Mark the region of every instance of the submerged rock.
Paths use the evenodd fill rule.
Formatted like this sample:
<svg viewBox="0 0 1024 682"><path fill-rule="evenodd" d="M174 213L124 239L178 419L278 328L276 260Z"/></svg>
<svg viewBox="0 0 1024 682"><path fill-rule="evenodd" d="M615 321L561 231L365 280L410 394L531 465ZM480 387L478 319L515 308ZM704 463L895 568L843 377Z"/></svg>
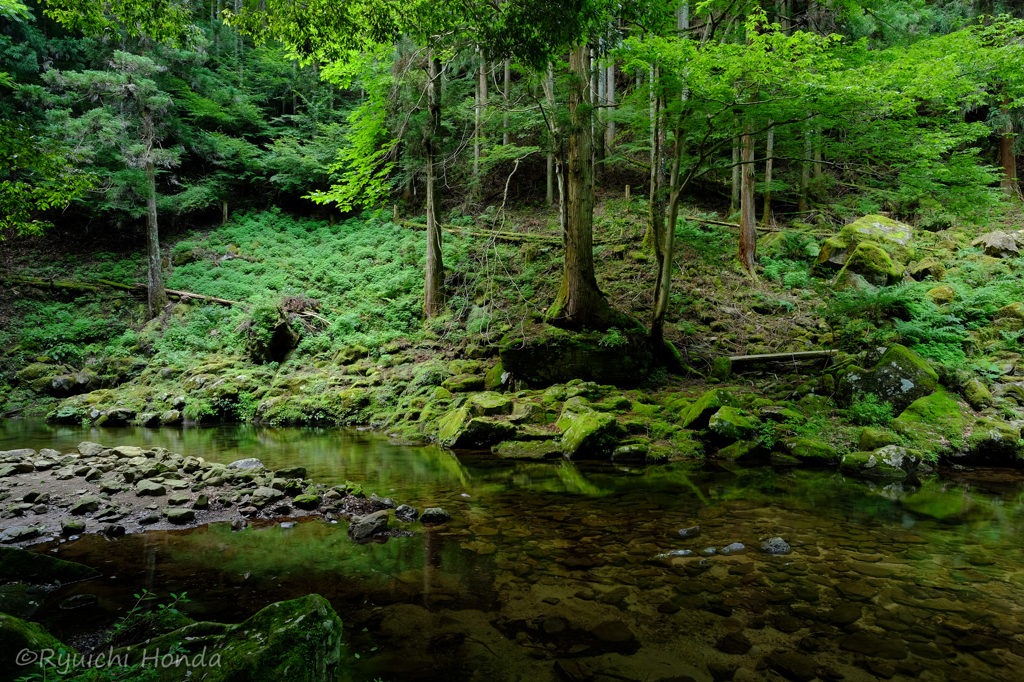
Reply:
<svg viewBox="0 0 1024 682"><path fill-rule="evenodd" d="M420 518L420 522L424 524L440 524L445 523L451 519L451 515L446 511L440 508L435 507L425 509Z"/></svg>
<svg viewBox="0 0 1024 682"><path fill-rule="evenodd" d="M791 547L782 537L773 537L765 540L761 543L761 550L767 554L782 555L789 554L791 551Z"/></svg>
<svg viewBox="0 0 1024 682"><path fill-rule="evenodd" d="M414 522L418 516L418 511L416 508L409 505L403 504L398 507L395 511L395 516L399 521L408 522Z"/></svg>
<svg viewBox="0 0 1024 682"><path fill-rule="evenodd" d="M76 563L55 558L51 556L14 548L0 548L0 575L4 581L15 581L34 585L65 584L94 578L100 575L95 569Z"/></svg>

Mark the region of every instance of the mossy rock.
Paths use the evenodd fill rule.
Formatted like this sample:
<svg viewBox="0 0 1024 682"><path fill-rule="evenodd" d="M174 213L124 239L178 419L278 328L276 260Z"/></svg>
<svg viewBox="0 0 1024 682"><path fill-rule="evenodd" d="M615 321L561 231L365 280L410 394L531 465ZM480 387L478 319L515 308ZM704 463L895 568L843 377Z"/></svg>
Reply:
<svg viewBox="0 0 1024 682"><path fill-rule="evenodd" d="M913 264L908 267L908 272L916 281L921 281L929 277L936 281L942 280L947 270L940 261L933 257L927 257Z"/></svg>
<svg viewBox="0 0 1024 682"><path fill-rule="evenodd" d="M500 361L485 373L484 382L484 388L488 391L494 391L503 388L507 382L509 375L505 370Z"/></svg>
<svg viewBox="0 0 1024 682"><path fill-rule="evenodd" d="M336 365L349 365L361 359L366 358L370 355L370 349L365 346L358 344L345 347L336 354L333 360Z"/></svg>
<svg viewBox="0 0 1024 682"><path fill-rule="evenodd" d="M61 373L62 368L57 366L41 363L31 363L16 373L16 377L20 385L29 386L34 382Z"/></svg>
<svg viewBox="0 0 1024 682"><path fill-rule="evenodd" d="M495 421L489 418L473 417L467 407L463 407L451 412L438 422L437 440L443 446L453 448L476 448L487 447L515 437L516 427L511 423L504 421Z"/></svg>
<svg viewBox="0 0 1024 682"><path fill-rule="evenodd" d="M945 285L940 285L929 290L925 293L935 305L943 306L953 302L956 298L956 292L951 286Z"/></svg>
<svg viewBox="0 0 1024 682"><path fill-rule="evenodd" d="M818 440L802 437L785 439L781 444L786 454L796 458L800 463L813 466L824 466L837 464L839 460L838 452L831 446Z"/></svg>
<svg viewBox="0 0 1024 682"><path fill-rule="evenodd" d="M542 405L530 402L517 402L514 403L510 421L521 424L548 424L556 421L556 413Z"/></svg>
<svg viewBox="0 0 1024 682"><path fill-rule="evenodd" d="M703 394L696 402L681 412L679 425L683 427L697 430L707 428L710 417L723 407L727 406L736 407L738 403L731 393L723 389L713 389Z"/></svg>
<svg viewBox="0 0 1024 682"><path fill-rule="evenodd" d="M902 480L915 470L921 461L921 457L918 453L896 445L890 445L868 452L861 452L851 453L843 456L840 465L841 470L848 474L875 480Z"/></svg>
<svg viewBox="0 0 1024 682"><path fill-rule="evenodd" d="M503 459L525 459L538 460L558 458L562 456L561 446L559 442L550 439L537 441L505 441L492 447L492 453Z"/></svg>
<svg viewBox="0 0 1024 682"><path fill-rule="evenodd" d="M898 414L917 399L935 393L939 388L939 379L937 373L925 360L902 345L894 345L885 352L873 369L867 370L854 366L845 373L839 383L837 396L843 404L850 404L857 394L874 394L884 401L891 403Z"/></svg>
<svg viewBox="0 0 1024 682"><path fill-rule="evenodd" d="M723 406L709 418L708 429L722 438L732 441L745 440L757 429L756 418L752 418L749 414L737 408L730 406Z"/></svg>
<svg viewBox="0 0 1024 682"><path fill-rule="evenodd" d="M908 264L913 257L913 229L907 225L879 215L867 215L843 227L838 234L826 240L822 245L817 258L817 266L837 270L841 269L847 262L849 257L859 245L867 243L879 246L900 264Z"/></svg>
<svg viewBox="0 0 1024 682"><path fill-rule="evenodd" d="M594 411L567 413L563 411L563 415L558 422L558 426L562 430L561 447L563 454L566 458L608 457L617 443L625 434L625 430L612 415Z"/></svg>
<svg viewBox="0 0 1024 682"><path fill-rule="evenodd" d="M765 421L770 421L778 423L786 423L799 425L805 423L807 419L805 416L798 412L781 406L768 404L769 405L757 407L757 413L760 418ZM756 399L755 403L763 401L761 399Z"/></svg>
<svg viewBox="0 0 1024 682"><path fill-rule="evenodd" d="M43 669L36 665L22 666L17 665L19 652L24 650L39 652L44 649L52 650L54 654L61 649L70 654L75 651L51 635L39 624L25 621L10 615L0 613L0 659L3 663L0 667L0 682L8 682L35 673L40 675L39 679L43 679ZM53 668L47 671L47 676L53 676Z"/></svg>
<svg viewBox="0 0 1024 682"><path fill-rule="evenodd" d="M993 396L985 384L976 378L973 378L964 383L961 389L962 394L973 409L980 410L993 405Z"/></svg>
<svg viewBox="0 0 1024 682"><path fill-rule="evenodd" d="M668 413L678 414L691 405L692 401L685 393L680 392L667 395L662 400L662 406Z"/></svg>
<svg viewBox="0 0 1024 682"><path fill-rule="evenodd" d="M592 403L591 408L597 411L608 412L617 412L629 411L632 407L632 403L627 397L620 395L615 396L611 396L604 401Z"/></svg>
<svg viewBox="0 0 1024 682"><path fill-rule="evenodd" d="M758 458L763 453L760 443L756 441L745 440L733 443L726 447L720 449L717 454L717 458L729 461L749 460Z"/></svg>
<svg viewBox="0 0 1024 682"><path fill-rule="evenodd" d="M1021 430L1001 420L984 417L974 423L967 443L968 455L973 462L984 463L997 466L1012 466L1018 463L1024 453L1019 444L1021 437Z"/></svg>
<svg viewBox="0 0 1024 682"><path fill-rule="evenodd" d="M534 323L503 338L500 344L500 357L503 368L516 380L524 380L531 386L544 387L577 379L624 387L636 386L646 378L654 361L647 334L626 330L613 334L609 332L576 333L547 325Z"/></svg>
<svg viewBox="0 0 1024 682"><path fill-rule="evenodd" d="M454 393L464 392L481 391L484 387L484 377L472 374L461 374L445 379L442 383L442 387Z"/></svg>
<svg viewBox="0 0 1024 682"><path fill-rule="evenodd" d="M630 409L634 414L651 419L657 419L663 417L663 412L661 406L654 404L647 404L635 400L630 403Z"/></svg>
<svg viewBox="0 0 1024 682"><path fill-rule="evenodd" d="M293 600L274 603L239 624L198 622L150 639L144 651L168 651L177 644L183 649L188 660L181 667L155 668L159 682L177 681L189 676L209 682L282 682L327 682L336 678L341 651L342 622L326 599L316 594ZM131 664L141 662L143 648L133 647L129 650L116 648L115 654L126 653ZM192 667L197 657L205 651L205 666ZM217 664L211 664L211 656L217 656Z"/></svg>
<svg viewBox="0 0 1024 682"><path fill-rule="evenodd" d="M711 377L725 382L732 374L732 361L729 357L723 356L719 356L714 359L712 364Z"/></svg>
<svg viewBox="0 0 1024 682"><path fill-rule="evenodd" d="M890 425L893 430L907 438L915 448L924 452L941 453L948 453L952 450L959 450L962 446L962 438L970 422L954 398L945 391L940 391L916 400L903 411Z"/></svg>
<svg viewBox="0 0 1024 682"><path fill-rule="evenodd" d="M14 581L37 585L66 584L99 577L100 573L94 569L84 565L59 559L46 555L15 548L0 548L0 581Z"/></svg>
<svg viewBox="0 0 1024 682"><path fill-rule="evenodd" d="M513 409L513 403L511 399L506 396L492 392L484 392L471 395L467 400L465 405L473 415L479 417L511 414Z"/></svg>
<svg viewBox="0 0 1024 682"><path fill-rule="evenodd" d="M860 433L858 441L858 445L861 451L870 452L883 447L899 443L899 436L895 433L889 430L872 427L865 427Z"/></svg>
<svg viewBox="0 0 1024 682"><path fill-rule="evenodd" d="M836 288L843 289L854 287L860 288L862 281L872 286L879 287L894 284L903 277L903 268L895 264L885 250L872 243L862 243L856 247L837 276L835 282Z"/></svg>

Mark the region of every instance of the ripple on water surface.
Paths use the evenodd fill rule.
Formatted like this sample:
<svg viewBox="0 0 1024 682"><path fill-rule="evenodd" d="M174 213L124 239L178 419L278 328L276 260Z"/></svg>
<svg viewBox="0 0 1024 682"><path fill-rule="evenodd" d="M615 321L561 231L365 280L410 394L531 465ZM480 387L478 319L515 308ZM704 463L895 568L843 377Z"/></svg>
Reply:
<svg viewBox="0 0 1024 682"><path fill-rule="evenodd" d="M376 434L351 431L227 427L189 430L113 429L100 432L7 423L0 447L69 448L86 438L110 445L148 443L220 461L255 455L274 467L301 463L317 481L358 480L416 506L439 505L454 513L451 524L364 546L349 542L344 525L310 520L285 529L275 522L233 534L227 524L130 536L113 541L96 536L45 548L100 569L106 578L67 587L49 596L36 616L63 635L109 625L140 588L190 593L189 614L198 619L238 621L271 602L317 591L332 601L345 623L346 657L341 679L600 680L809 680L1020 680L1024 662L1024 563L1021 547L1023 478L1017 472L992 470L934 475L918 481L881 485L845 478L833 472L679 465L642 469L557 462L497 462L488 456L395 446ZM71 594L97 594L97 606L68 613L55 605ZM763 539L782 537L793 550L784 556L760 552ZM683 538L678 530L701 526Z"/></svg>

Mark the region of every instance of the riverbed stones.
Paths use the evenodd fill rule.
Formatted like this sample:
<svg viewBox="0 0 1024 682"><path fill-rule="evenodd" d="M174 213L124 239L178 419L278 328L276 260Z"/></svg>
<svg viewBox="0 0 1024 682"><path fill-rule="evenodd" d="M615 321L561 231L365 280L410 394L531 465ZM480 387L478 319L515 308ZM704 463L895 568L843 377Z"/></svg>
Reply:
<svg viewBox="0 0 1024 682"><path fill-rule="evenodd" d="M775 555L785 555L791 552L791 546L782 537L773 537L763 540L760 546L762 552Z"/></svg>
<svg viewBox="0 0 1024 682"><path fill-rule="evenodd" d="M153 496L157 497L165 495L167 491L165 485L148 479L143 479L137 484L135 489L136 495L140 497L145 496Z"/></svg>
<svg viewBox="0 0 1024 682"><path fill-rule="evenodd" d="M418 510L410 505L402 504L395 509L395 516L399 521L408 522L414 522L418 516Z"/></svg>
<svg viewBox="0 0 1024 682"><path fill-rule="evenodd" d="M839 461L837 450L830 445L814 439L803 437L795 437L783 440L779 444L786 454L796 459L797 462L813 466L831 466Z"/></svg>
<svg viewBox="0 0 1024 682"><path fill-rule="evenodd" d="M255 490L252 494L250 501L252 505L258 508L262 508L270 504L278 501L285 497L284 493L271 487L261 486Z"/></svg>
<svg viewBox="0 0 1024 682"><path fill-rule="evenodd" d="M302 494L295 497L293 501L294 505L299 509L310 510L317 508L321 501L320 496L313 494Z"/></svg>
<svg viewBox="0 0 1024 682"><path fill-rule="evenodd" d="M569 459L581 457L596 457L609 456L616 444L625 434L625 430L611 414L592 411L571 412L564 410L557 424L562 433L560 445L563 456Z"/></svg>
<svg viewBox="0 0 1024 682"><path fill-rule="evenodd" d="M749 639L741 632L731 632L718 639L715 645L716 649L730 655L741 655L746 653L751 649L753 645Z"/></svg>
<svg viewBox="0 0 1024 682"><path fill-rule="evenodd" d="M290 479L302 479L306 478L307 472L305 468L300 466L293 466L276 470L274 474L275 478Z"/></svg>
<svg viewBox="0 0 1024 682"><path fill-rule="evenodd" d="M78 452L85 458L90 458L98 456L108 448L104 446L96 443L85 441L78 445Z"/></svg>
<svg viewBox="0 0 1024 682"><path fill-rule="evenodd" d="M451 516L448 512L441 508L435 507L426 508L420 518L420 522L424 524L439 524L446 523L451 520Z"/></svg>
<svg viewBox="0 0 1024 682"><path fill-rule="evenodd" d="M74 515L81 515L97 512L102 501L102 499L94 495L85 495L75 502L72 506L70 512Z"/></svg>
<svg viewBox="0 0 1024 682"><path fill-rule="evenodd" d="M590 632L594 637L603 642L615 644L621 644L631 642L635 639L635 636L623 622L616 620L609 620L601 623L593 627Z"/></svg>
<svg viewBox="0 0 1024 682"><path fill-rule="evenodd" d="M748 414L741 409L726 405L721 408L709 418L708 429L725 440L734 441L746 439L756 428L756 421Z"/></svg>
<svg viewBox="0 0 1024 682"><path fill-rule="evenodd" d="M195 521L195 512L193 509L181 507L171 507L164 510L168 522L177 525L183 525Z"/></svg>
<svg viewBox="0 0 1024 682"><path fill-rule="evenodd" d="M840 646L843 650L850 651L868 656L893 660L901 660L907 657L908 653L907 649L903 642L891 637L878 637L865 632L857 632L850 635L843 640Z"/></svg>
<svg viewBox="0 0 1024 682"><path fill-rule="evenodd" d="M177 493L169 495L167 502L170 506L180 506L188 504L191 500L191 495L184 493Z"/></svg>
<svg viewBox="0 0 1024 682"><path fill-rule="evenodd" d="M247 458L245 459L237 460L227 465L227 469L238 469L245 470L265 468L262 462L256 458Z"/></svg>
<svg viewBox="0 0 1024 682"><path fill-rule="evenodd" d="M353 520L349 526L348 533L353 540L363 540L377 533L387 529L391 511L385 509L361 517Z"/></svg>
<svg viewBox="0 0 1024 682"><path fill-rule="evenodd" d="M770 667L784 677L793 682L811 682L817 678L817 662L812 657L795 652L780 652L768 657L767 662Z"/></svg>

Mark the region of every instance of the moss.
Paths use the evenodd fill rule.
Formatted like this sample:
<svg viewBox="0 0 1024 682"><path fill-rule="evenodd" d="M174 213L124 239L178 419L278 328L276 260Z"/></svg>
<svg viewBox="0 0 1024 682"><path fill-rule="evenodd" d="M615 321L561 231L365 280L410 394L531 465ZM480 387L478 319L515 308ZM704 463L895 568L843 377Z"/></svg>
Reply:
<svg viewBox="0 0 1024 682"><path fill-rule="evenodd" d="M902 276L903 272L902 268L897 266L883 249L871 243L862 243L855 248L853 252L848 258L836 278L836 287L840 289L858 286L859 281L854 275L873 286L885 286L896 283Z"/></svg>
<svg viewBox="0 0 1024 682"><path fill-rule="evenodd" d="M559 419L559 427L562 431L561 448L565 457L594 456L600 457L609 455L620 438L626 433L611 414L596 412L563 413L567 417Z"/></svg>
<svg viewBox="0 0 1024 682"><path fill-rule="evenodd" d="M36 666L17 666L18 653L26 649L34 652L49 649L55 652L61 649L69 653L75 651L51 635L39 624L28 622L12 616L0 613L0 661L3 661L3 666L0 670L0 678L11 679L35 673L43 674L43 670ZM46 672L52 675L53 669Z"/></svg>
<svg viewBox="0 0 1024 682"><path fill-rule="evenodd" d="M561 445L554 440L542 440L540 441L505 441L492 447L492 452L503 459L549 459L561 457Z"/></svg>
<svg viewBox="0 0 1024 682"><path fill-rule="evenodd" d="M96 570L84 565L59 559L46 555L15 548L0 548L0 579L7 581L16 581L39 585L46 584L65 584L94 578L100 575Z"/></svg>
<svg viewBox="0 0 1024 682"><path fill-rule="evenodd" d="M915 253L912 245L913 231L910 226L879 215L867 215L842 228L839 234L828 239L821 246L817 260L817 265L835 270L843 267L852 251L862 244L872 244L884 249L893 259L902 264L910 263Z"/></svg>
<svg viewBox="0 0 1024 682"><path fill-rule="evenodd" d="M707 427L711 416L724 406L736 406L737 402L731 393L723 389L713 389L703 394L694 404L682 411L680 418L680 424L683 428L702 429Z"/></svg>
<svg viewBox="0 0 1024 682"><path fill-rule="evenodd" d="M483 416L506 415L512 413L513 404L511 399L501 394L491 392L475 393L469 397L466 402L466 406L474 416Z"/></svg>
<svg viewBox="0 0 1024 682"><path fill-rule="evenodd" d="M1021 458L1022 450L1019 444L1021 437L1021 430L1007 423L996 419L982 417L973 426L967 444L969 452L973 459L996 465L1013 465Z"/></svg>
<svg viewBox="0 0 1024 682"><path fill-rule="evenodd" d="M652 419L662 417L662 408L658 405L646 404L635 400L630 403L630 408L632 412L640 416Z"/></svg>
<svg viewBox="0 0 1024 682"><path fill-rule="evenodd" d="M443 380L442 387L454 393L477 391L484 389L484 377L478 375L468 374L462 374Z"/></svg>
<svg viewBox="0 0 1024 682"><path fill-rule="evenodd" d="M865 427L860 433L858 441L858 445L861 451L869 452L890 445L899 443L899 436L890 430L886 429L871 427Z"/></svg>
<svg viewBox="0 0 1024 682"><path fill-rule="evenodd" d="M841 378L836 396L845 404L851 403L858 394L874 394L883 400L892 404L895 411L900 412L917 399L939 390L939 377L932 367L922 358L898 343L887 350L872 370L865 370L858 367L851 367Z"/></svg>
<svg viewBox="0 0 1024 682"><path fill-rule="evenodd" d="M503 386L507 375L500 361L487 372L484 379L484 389L490 391L496 390Z"/></svg>
<svg viewBox="0 0 1024 682"><path fill-rule="evenodd" d="M916 400L909 406L891 423L891 428L908 439L915 448L927 453L939 454L962 448L962 437L969 422L960 407L950 394L941 391Z"/></svg>
<svg viewBox="0 0 1024 682"><path fill-rule="evenodd" d="M838 453L832 446L814 439L802 437L796 437L784 440L782 445L788 454L805 464L820 466L835 464L839 461Z"/></svg>
<svg viewBox="0 0 1024 682"><path fill-rule="evenodd" d="M709 418L708 428L714 433L723 438L730 440L744 440L756 429L756 420L752 418L748 414L737 408L729 406L724 406Z"/></svg>
<svg viewBox="0 0 1024 682"><path fill-rule="evenodd" d="M983 382L976 378L972 378L963 384L961 391L964 397L973 409L980 410L992 405L993 401L993 396Z"/></svg>
<svg viewBox="0 0 1024 682"><path fill-rule="evenodd" d="M877 480L903 480L909 474L901 468L883 461L875 452L865 452L846 453L842 458L840 466L842 472L852 475Z"/></svg>
<svg viewBox="0 0 1024 682"><path fill-rule="evenodd" d="M951 286L943 285L928 290L926 294L936 305L942 306L953 302L956 298L955 290Z"/></svg>
<svg viewBox="0 0 1024 682"><path fill-rule="evenodd" d="M685 393L679 392L667 395L662 400L662 405L666 411L674 414L678 414L690 406L692 402Z"/></svg>
<svg viewBox="0 0 1024 682"><path fill-rule="evenodd" d="M473 418L470 411L466 406L451 412L438 423L437 439L439 443L447 447L456 448L468 448L487 447L514 437L517 428L512 424L502 421L494 421L487 418Z"/></svg>
<svg viewBox="0 0 1024 682"><path fill-rule="evenodd" d="M719 450L717 454L718 458L730 461L753 459L757 457L761 454L761 445L756 441L738 441Z"/></svg>

